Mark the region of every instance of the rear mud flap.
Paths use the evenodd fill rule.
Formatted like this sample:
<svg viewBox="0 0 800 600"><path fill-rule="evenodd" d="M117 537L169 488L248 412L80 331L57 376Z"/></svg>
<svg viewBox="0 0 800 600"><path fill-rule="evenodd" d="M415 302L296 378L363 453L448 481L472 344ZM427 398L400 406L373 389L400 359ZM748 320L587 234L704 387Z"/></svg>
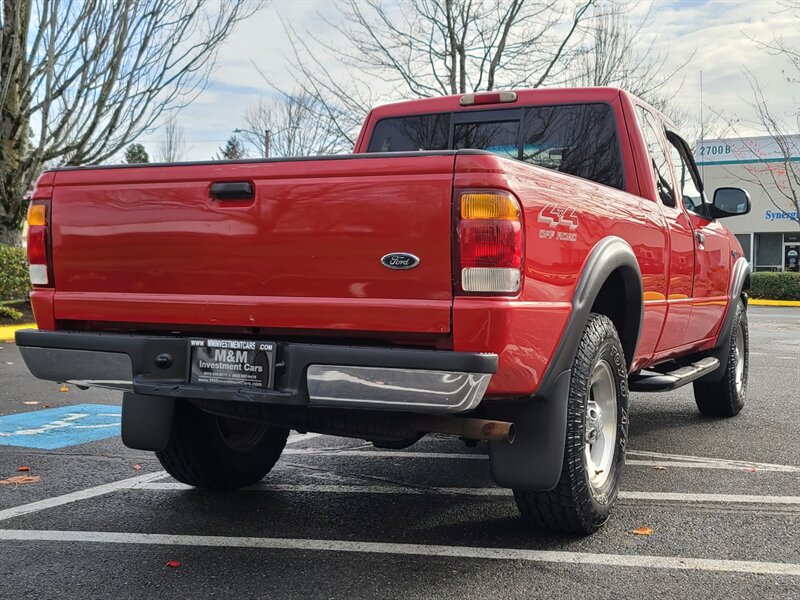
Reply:
<svg viewBox="0 0 800 600"><path fill-rule="evenodd" d="M566 435L567 406L569 394L570 370L561 373L554 382L547 397L535 397L526 401L498 403L493 406L487 402L488 418L514 422L517 433L513 443L489 442L491 471L494 480L499 486L532 491L546 491L554 488L559 481L562 469Z"/></svg>
<svg viewBox="0 0 800 600"><path fill-rule="evenodd" d="M158 396L149 396L127 392L123 394L122 417L122 440L125 446L133 449L155 451L159 451L165 449L169 441L171 433L175 406L175 399Z"/></svg>

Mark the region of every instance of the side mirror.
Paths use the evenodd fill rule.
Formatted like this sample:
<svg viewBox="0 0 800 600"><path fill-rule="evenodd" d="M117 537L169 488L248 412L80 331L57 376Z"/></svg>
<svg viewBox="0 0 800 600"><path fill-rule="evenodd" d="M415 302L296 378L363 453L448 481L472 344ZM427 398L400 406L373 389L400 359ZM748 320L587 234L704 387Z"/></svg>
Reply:
<svg viewBox="0 0 800 600"><path fill-rule="evenodd" d="M712 209L712 216L716 218L722 218L734 216L740 216L749 213L751 208L751 201L749 193L741 188L723 187L715 190Z"/></svg>

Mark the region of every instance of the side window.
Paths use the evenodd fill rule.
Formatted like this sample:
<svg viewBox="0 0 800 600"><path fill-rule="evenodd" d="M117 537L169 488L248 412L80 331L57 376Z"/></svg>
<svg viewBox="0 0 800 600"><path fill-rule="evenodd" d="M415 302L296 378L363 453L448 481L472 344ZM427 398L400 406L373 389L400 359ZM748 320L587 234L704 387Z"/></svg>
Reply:
<svg viewBox="0 0 800 600"><path fill-rule="evenodd" d="M685 155L685 150L679 140L673 138L672 134L668 134L668 140L670 144L671 156L673 164L676 170L678 182L678 197L682 199L683 204L686 210L701 216L706 216L700 182L695 178L697 177L694 169L690 165L689 159Z"/></svg>
<svg viewBox="0 0 800 600"><path fill-rule="evenodd" d="M637 107L637 116L652 163L657 191L663 204L672 207L676 206L675 196L667 157L662 138L658 132L660 128L656 125L657 121L651 113L641 107Z"/></svg>

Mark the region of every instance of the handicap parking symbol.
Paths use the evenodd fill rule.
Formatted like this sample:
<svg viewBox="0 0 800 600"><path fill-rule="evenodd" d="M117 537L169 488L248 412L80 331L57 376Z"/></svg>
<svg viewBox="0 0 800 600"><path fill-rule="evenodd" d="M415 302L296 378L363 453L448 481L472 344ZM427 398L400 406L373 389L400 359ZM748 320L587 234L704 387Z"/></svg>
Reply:
<svg viewBox="0 0 800 600"><path fill-rule="evenodd" d="M82 444L120 435L121 427L121 407L112 405L90 404L75 405L4 416L0 417L0 445L24 447L49 450Z"/></svg>

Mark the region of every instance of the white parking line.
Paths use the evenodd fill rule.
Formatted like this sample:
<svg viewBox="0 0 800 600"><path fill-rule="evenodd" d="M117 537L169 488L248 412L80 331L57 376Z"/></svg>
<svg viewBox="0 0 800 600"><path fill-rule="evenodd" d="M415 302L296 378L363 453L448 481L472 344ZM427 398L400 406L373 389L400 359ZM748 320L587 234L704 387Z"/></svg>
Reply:
<svg viewBox="0 0 800 600"><path fill-rule="evenodd" d="M0 521L1 521L63 505L115 492L121 490L137 488L144 484L168 477L168 473L164 471L155 472L93 487L66 494L6 509L0 510ZM323 435L315 433L294 434L288 438L287 444L297 443Z"/></svg>
<svg viewBox="0 0 800 600"><path fill-rule="evenodd" d="M27 514L38 512L47 509L111 493L117 491L131 488L149 482L166 477L167 473L164 470L89 488L75 492L38 501L6 509L0 510L0 521L6 520Z"/></svg>
<svg viewBox="0 0 800 600"><path fill-rule="evenodd" d="M623 499L634 500L642 500L672 502L697 502L739 504L769 504L792 505L800 505L800 496L772 496L750 495L716 494L692 493L648 492L636 491L621 491L618 496Z"/></svg>
<svg viewBox="0 0 800 600"><path fill-rule="evenodd" d="M794 473L800 473L800 467L796 466L768 463L751 462L732 459L724 459L720 458L670 454L648 451L629 450L627 454L631 456L638 456L669 461L683 461L699 463L726 465L738 468L754 467L758 470Z"/></svg>
<svg viewBox="0 0 800 600"><path fill-rule="evenodd" d="M169 476L165 471L158 471L22 505L0 510L0 521L115 492L121 490L137 488L152 489L184 489L183 484L163 483L153 483ZM641 451L629 451L630 454L664 459L660 461L629 460L627 464L652 466L665 465L674 467L724 469L742 469L754 465L758 470L794 473L800 472L800 467L762 463L749 463L724 459L665 454ZM477 460L486 460L488 456L481 454L467 454L366 450L323 450L286 448L283 453L288 455L341 456L356 456L362 458L436 458ZM762 496L699 494L664 494L644 492L621 492L620 497L625 498L627 494L638 494L634 498L667 501L736 502L779 504L798 504L795 496ZM481 488L449 488L453 490L468 490L464 494L484 495L507 494L502 488L484 488L491 491L474 491ZM286 444L294 443L317 437L322 434L308 433L291 435ZM366 493L365 486L347 486L359 489L353 491ZM391 488L393 494L413 488ZM423 488L418 493L429 493ZM641 494L648 494L647 499Z"/></svg>
<svg viewBox="0 0 800 600"><path fill-rule="evenodd" d="M245 491L302 493L379 494L439 495L456 496L498 496L511 498L513 493L509 489L493 487L420 487L396 485L392 486L321 484L273 484L264 483L242 489ZM620 491L619 499L686 503L687 502L765 504L796 505L800 506L800 496L772 496L717 494L645 492L641 491ZM182 491L195 489L182 483L168 482L152 482L139 485L137 489L167 491Z"/></svg>
<svg viewBox="0 0 800 600"><path fill-rule="evenodd" d="M752 465L731 464L710 462L700 462L668 460L649 460L627 459L626 466L682 468L719 470L740 471L751 467ZM756 470L767 472L792 473L800 473L800 468L787 465L761 468Z"/></svg>
<svg viewBox="0 0 800 600"><path fill-rule="evenodd" d="M155 534L88 531L0 530L0 540L12 541L39 541L177 546L339 552L514 561L524 561L584 566L591 565L618 567L662 569L795 576L800 576L800 564L712 559L672 556L635 555L535 550L511 548L485 548L473 547L331 540Z"/></svg>
<svg viewBox="0 0 800 600"><path fill-rule="evenodd" d="M296 433L289 436L286 443L287 445L297 443L318 437L322 436L324 434L316 433Z"/></svg>
<svg viewBox="0 0 800 600"><path fill-rule="evenodd" d="M662 460L644 460L630 459L626 460L626 465L651 467L658 466L666 466L676 468L690 468L740 471L749 467L754 467L760 471L791 473L800 473L800 467L789 465L784 465L761 463L750 463L741 461L633 451L627 453L632 456L645 456L657 458ZM488 454L446 453L382 450L354 450L316 449L285 449L283 455L304 455L340 457L381 458L459 459L472 460L488 460Z"/></svg>

